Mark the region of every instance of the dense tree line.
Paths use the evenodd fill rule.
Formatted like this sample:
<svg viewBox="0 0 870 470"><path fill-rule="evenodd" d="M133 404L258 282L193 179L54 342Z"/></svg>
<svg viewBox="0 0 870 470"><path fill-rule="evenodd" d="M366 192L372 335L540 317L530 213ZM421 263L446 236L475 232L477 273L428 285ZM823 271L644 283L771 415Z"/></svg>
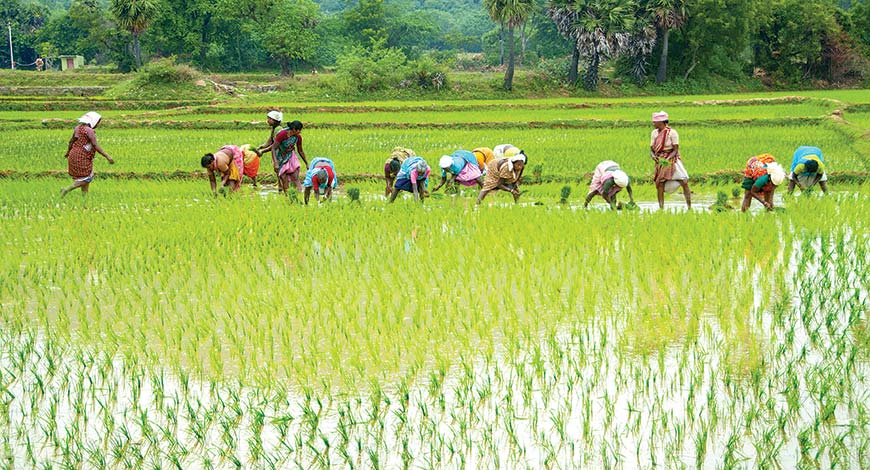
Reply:
<svg viewBox="0 0 870 470"><path fill-rule="evenodd" d="M11 27L17 62L25 67L38 56L52 57L62 54L81 54L89 63L109 65L121 70L135 69L151 58L173 56L200 69L219 72L230 71L272 70L290 74L299 69L354 64L353 56L409 65L432 62L465 67L505 66L504 88L511 89L515 66L538 66L549 61L558 65L563 72L559 78L595 90L605 65L621 78L637 82L697 79L714 76L737 80L752 76L774 83L805 83L812 80L835 82L865 80L870 76L870 5L864 0L304 0L40 0L0 0L2 16ZM0 56L9 64L8 46Z"/></svg>

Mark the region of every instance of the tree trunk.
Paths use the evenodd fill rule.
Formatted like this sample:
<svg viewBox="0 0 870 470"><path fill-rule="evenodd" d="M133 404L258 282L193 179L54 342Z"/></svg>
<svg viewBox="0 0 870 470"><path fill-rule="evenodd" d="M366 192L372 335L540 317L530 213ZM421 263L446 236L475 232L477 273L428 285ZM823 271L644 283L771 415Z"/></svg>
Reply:
<svg viewBox="0 0 870 470"><path fill-rule="evenodd" d="M139 33L133 33L133 52L136 69L140 69L142 64L141 59L141 54L139 40Z"/></svg>
<svg viewBox="0 0 870 470"><path fill-rule="evenodd" d="M508 38L509 42L508 47L508 64L504 80L504 90L508 91L512 91L512 84L514 73L514 62L515 58L514 47L514 29L512 25L508 31Z"/></svg>
<svg viewBox="0 0 870 470"><path fill-rule="evenodd" d="M525 22L521 29L521 53L519 61L519 65L522 66L524 63L526 51L527 42L528 38L526 34L526 27Z"/></svg>
<svg viewBox="0 0 870 470"><path fill-rule="evenodd" d="M572 85L576 85L578 78L578 73L580 54L579 50L575 44L573 48L570 65L568 72L568 83Z"/></svg>
<svg viewBox="0 0 870 470"><path fill-rule="evenodd" d="M292 72L290 67L289 60L285 58L283 58L279 60L281 68L281 76L291 76Z"/></svg>
<svg viewBox="0 0 870 470"><path fill-rule="evenodd" d="M589 62L589 66L584 79L584 86L585 90L590 91L596 91L599 77L598 76L598 71L600 63L600 58L598 53L594 52Z"/></svg>
<svg viewBox="0 0 870 470"><path fill-rule="evenodd" d="M500 41L500 65L504 65L505 63L505 50L504 44L505 46L504 31L504 26L500 25L499 35Z"/></svg>
<svg viewBox="0 0 870 470"><path fill-rule="evenodd" d="M207 13L204 18L202 27L201 36L201 40L199 57L199 61L200 67L204 67L206 59L208 48L208 29L210 24L211 14Z"/></svg>
<svg viewBox="0 0 870 470"><path fill-rule="evenodd" d="M669 29L664 29L662 48L658 71L656 77L656 81L658 85L666 81L667 61L668 55L669 33Z"/></svg>

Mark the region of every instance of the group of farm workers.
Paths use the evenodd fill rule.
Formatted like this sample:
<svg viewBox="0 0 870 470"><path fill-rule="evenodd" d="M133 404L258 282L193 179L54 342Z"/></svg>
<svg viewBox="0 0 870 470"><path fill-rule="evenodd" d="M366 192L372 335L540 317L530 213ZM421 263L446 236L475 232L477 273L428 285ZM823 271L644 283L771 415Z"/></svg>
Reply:
<svg viewBox="0 0 870 470"><path fill-rule="evenodd" d="M228 188L234 191L239 189L243 175L250 177L256 187L256 176L259 170L261 154L267 151L271 152L273 169L278 179L279 192L287 192L291 181L297 191L304 192L304 201L307 205L313 192L317 201L331 199L333 189L339 185L334 163L328 158L321 157L315 158L309 163L304 153L301 132L304 124L297 120L292 121L279 131L284 115L279 111L272 110L267 115L267 122L272 130L267 141L258 147L226 145L214 153L207 153L201 159L201 166L207 170L213 194L217 194L216 174L220 174L223 188ZM300 158L305 165L306 171L300 182L301 167Z"/></svg>
<svg viewBox="0 0 870 470"><path fill-rule="evenodd" d="M477 200L478 205L490 192L502 190L511 193L516 203L520 195L518 186L528 159L522 150L510 144L501 144L493 148L481 147L471 150L456 150L450 155L444 155L438 160L441 171L441 182L432 191L437 191L448 183L456 183L471 187L476 185L480 190ZM384 176L386 183L385 194L392 203L400 191L411 192L416 200L423 202L426 196L431 169L425 159L415 154L413 150L401 147L395 147L384 164Z"/></svg>
<svg viewBox="0 0 870 470"><path fill-rule="evenodd" d="M776 188L788 179L788 193L792 194L796 186L806 190L819 183L823 192L827 193L827 177L821 150L817 147L801 146L794 153L790 172L786 173L782 166L769 154L763 154L751 157L746 164L742 186L744 194L741 210L745 212L750 206L753 199L757 200L768 210L774 210L773 197ZM679 150L679 137L677 132L669 126L669 117L666 112L660 111L652 114L653 128L650 140L650 156L655 163L654 177L659 207L664 208L664 194L682 188L687 207L691 209L691 192L688 185L688 174L682 161ZM627 189L631 204L634 203L629 177L615 161L607 160L598 164L594 171L590 188L584 207L596 196L601 196L615 209L617 205L616 196L623 188Z"/></svg>
<svg viewBox="0 0 870 470"><path fill-rule="evenodd" d="M251 177L255 186L262 154L269 150L280 191L286 193L291 182L299 192L304 192L304 201L307 205L313 192L317 201L329 200L339 184L335 165L329 158L317 157L309 163L302 146L302 123L295 119L282 128L283 114L275 109L267 113L267 122L271 129L268 140L258 147L226 145L201 157L201 166L207 170L213 194L218 193L217 174L221 179L221 190L238 191L243 176ZM490 193L501 190L510 193L516 203L520 196L519 186L528 158L525 152L512 144L501 144L493 148L481 147L470 150L457 150L440 158L441 182L432 191L437 191L448 183L480 188L477 205ZM794 153L789 173L769 154L755 155L747 161L743 174L744 197L741 209L746 212L754 198L769 210L773 210L773 194L787 178L789 195L798 187L805 191L818 183L823 192L827 193L827 174L821 150L817 147L801 146ZM691 209L691 192L688 185L688 174L680 156L678 132L670 127L668 113L660 111L652 114L653 129L650 139L650 156L654 163L654 177L659 207L664 208L664 194L682 188L687 207ZM69 175L73 178L73 183L60 191L62 195L79 188L86 194L94 177L93 160L97 152L114 165L114 161L97 143L95 131L103 118L97 112L88 112L80 118L70 140L66 154ZM395 147L384 163L385 195L392 203L401 191L408 191L420 202L425 200L431 169L427 161L409 148ZM634 200L629 177L614 160L605 160L596 165L584 207L594 198L600 196L613 208L617 208L617 194L626 188L631 204ZM300 179L304 163L305 172Z"/></svg>

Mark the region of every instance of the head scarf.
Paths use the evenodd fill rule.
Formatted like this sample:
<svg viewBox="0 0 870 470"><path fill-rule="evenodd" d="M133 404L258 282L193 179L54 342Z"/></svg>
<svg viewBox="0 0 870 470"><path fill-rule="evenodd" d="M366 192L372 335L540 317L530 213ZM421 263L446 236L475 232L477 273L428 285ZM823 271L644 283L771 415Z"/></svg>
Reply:
<svg viewBox="0 0 870 470"><path fill-rule="evenodd" d="M670 120L668 114L664 111L660 111L652 114L652 121L655 122L662 122Z"/></svg>
<svg viewBox="0 0 870 470"><path fill-rule="evenodd" d="M513 171L514 169L514 163L518 162L522 162L524 165L526 162L526 155L522 153L519 153L511 157L507 158L509 171Z"/></svg>
<svg viewBox="0 0 870 470"><path fill-rule="evenodd" d="M85 114L79 118L79 122L89 125L93 129L101 119L101 115L97 113L92 111Z"/></svg>
<svg viewBox="0 0 870 470"><path fill-rule="evenodd" d="M426 172L429 168L428 164L423 160L422 160L417 163L416 168L417 172L422 175L426 175Z"/></svg>
<svg viewBox="0 0 870 470"><path fill-rule="evenodd" d="M283 113L279 111L275 110L274 110L267 112L267 117L272 119L280 123L283 119Z"/></svg>
<svg viewBox="0 0 870 470"><path fill-rule="evenodd" d="M325 194L328 181L328 174L326 170L321 167L315 174L318 180L319 186L317 191L321 194Z"/></svg>
<svg viewBox="0 0 870 470"><path fill-rule="evenodd" d="M615 184L621 188L625 188L629 182L629 177L625 172L621 170L613 171L613 179Z"/></svg>
<svg viewBox="0 0 870 470"><path fill-rule="evenodd" d="M493 150L494 158L497 159L505 158L515 156L516 154L520 153L520 149L516 147L511 144L502 144L497 146Z"/></svg>
<svg viewBox="0 0 870 470"><path fill-rule="evenodd" d="M767 164L767 171L770 176L771 181L774 185L779 186L784 180L786 175L784 170L780 164L776 162L771 162Z"/></svg>
<svg viewBox="0 0 870 470"><path fill-rule="evenodd" d="M452 157L448 155L445 155L440 158L439 163L439 167L443 169L448 169L452 166L453 162L453 161Z"/></svg>
<svg viewBox="0 0 870 470"><path fill-rule="evenodd" d="M402 163L406 158L417 155L413 150L397 146L392 149L390 156L393 158L399 159Z"/></svg>

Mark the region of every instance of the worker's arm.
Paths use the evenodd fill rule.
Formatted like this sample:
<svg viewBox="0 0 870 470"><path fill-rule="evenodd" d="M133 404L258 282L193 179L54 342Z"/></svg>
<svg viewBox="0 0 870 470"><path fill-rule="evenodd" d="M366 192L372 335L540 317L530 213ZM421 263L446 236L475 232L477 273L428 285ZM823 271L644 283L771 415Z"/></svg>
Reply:
<svg viewBox="0 0 870 470"><path fill-rule="evenodd" d="M626 188L627 192L629 196L631 204L632 203L634 203L632 187L631 187L630 183L629 183Z"/></svg>
<svg viewBox="0 0 870 470"><path fill-rule="evenodd" d="M211 189L214 195L216 196L217 194L217 187L216 178L214 172L211 168L208 168L207 170L209 178Z"/></svg>
<svg viewBox="0 0 870 470"><path fill-rule="evenodd" d="M594 198L597 193L594 191L590 191L587 195L584 202L584 208L587 208L592 199Z"/></svg>
<svg viewBox="0 0 870 470"><path fill-rule="evenodd" d="M308 167L308 163L302 146L302 139L301 135L298 137L296 146L299 156L303 161L306 169Z"/></svg>
<svg viewBox="0 0 870 470"><path fill-rule="evenodd" d="M305 187L304 190L304 204L308 206L311 190L312 192L312 188L310 187Z"/></svg>

